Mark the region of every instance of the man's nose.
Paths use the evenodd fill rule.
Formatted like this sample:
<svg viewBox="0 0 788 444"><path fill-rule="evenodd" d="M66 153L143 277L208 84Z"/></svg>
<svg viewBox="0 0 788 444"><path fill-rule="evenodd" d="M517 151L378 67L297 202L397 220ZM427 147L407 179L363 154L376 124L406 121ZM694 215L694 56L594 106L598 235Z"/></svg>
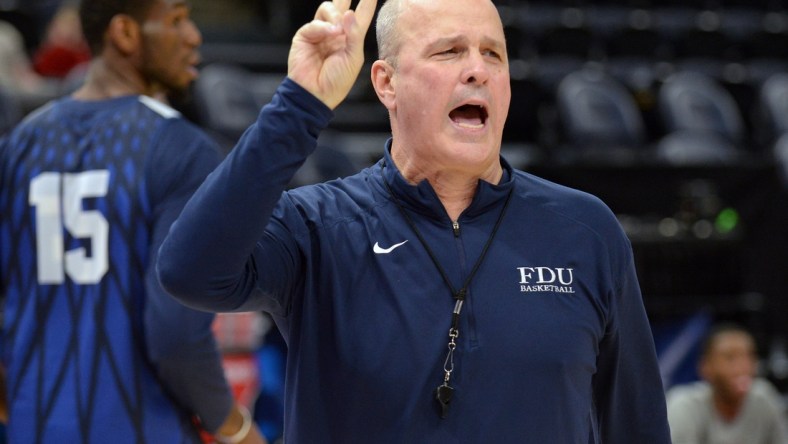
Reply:
<svg viewBox="0 0 788 444"><path fill-rule="evenodd" d="M468 60L468 64L463 74L463 83L469 83L482 84L486 83L490 76L489 66L487 64L482 53L475 51L471 51Z"/></svg>
<svg viewBox="0 0 788 444"><path fill-rule="evenodd" d="M185 35L185 41L189 44L196 47L200 46L202 43L202 36L200 31L196 24L192 21L190 19L184 31Z"/></svg>

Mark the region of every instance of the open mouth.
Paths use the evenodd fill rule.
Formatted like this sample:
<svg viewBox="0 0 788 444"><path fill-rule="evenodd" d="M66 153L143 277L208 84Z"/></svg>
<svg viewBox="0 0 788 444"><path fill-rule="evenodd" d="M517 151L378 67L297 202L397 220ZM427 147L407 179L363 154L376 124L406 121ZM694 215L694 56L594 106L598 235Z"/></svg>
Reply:
<svg viewBox="0 0 788 444"><path fill-rule="evenodd" d="M449 113L449 116L452 121L460 127L472 129L478 129L483 128L486 122L488 115L486 108L481 105L465 104L456 108Z"/></svg>

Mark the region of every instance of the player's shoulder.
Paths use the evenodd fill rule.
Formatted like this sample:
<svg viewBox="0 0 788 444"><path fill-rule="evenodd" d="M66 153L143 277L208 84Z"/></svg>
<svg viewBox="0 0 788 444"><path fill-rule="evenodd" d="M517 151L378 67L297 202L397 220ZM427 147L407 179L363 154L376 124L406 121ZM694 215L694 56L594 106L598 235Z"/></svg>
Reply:
<svg viewBox="0 0 788 444"><path fill-rule="evenodd" d="M701 381L697 381L689 383L675 385L666 392L666 400L670 409L673 406L681 406L704 405L711 400L712 391L708 383Z"/></svg>
<svg viewBox="0 0 788 444"><path fill-rule="evenodd" d="M179 146L183 148L190 146L197 146L208 147L209 151L220 154L220 149L217 143L212 139L197 125L189 120L179 111L166 103L154 98L140 94L137 98L138 106L144 110L152 119L158 121L159 129L159 138L168 149L174 146Z"/></svg>
<svg viewBox="0 0 788 444"><path fill-rule="evenodd" d="M776 387L768 380L764 378L758 377L753 380L753 383L750 392L754 398L765 400L772 403L780 403L780 394Z"/></svg>
<svg viewBox="0 0 788 444"><path fill-rule="evenodd" d="M165 119L178 119L182 117L182 114L174 108L163 102L148 96L140 95L138 98L139 103L153 112Z"/></svg>

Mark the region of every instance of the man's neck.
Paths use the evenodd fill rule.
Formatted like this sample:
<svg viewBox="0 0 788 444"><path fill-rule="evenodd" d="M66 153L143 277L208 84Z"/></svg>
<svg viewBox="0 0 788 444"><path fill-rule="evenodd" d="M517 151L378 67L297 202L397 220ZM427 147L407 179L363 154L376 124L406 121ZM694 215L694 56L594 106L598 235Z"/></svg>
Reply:
<svg viewBox="0 0 788 444"><path fill-rule="evenodd" d="M436 193L452 221L457 221L460 215L470 204L475 194L479 177L469 177L451 178L438 174L431 178L427 176L427 179Z"/></svg>
<svg viewBox="0 0 788 444"><path fill-rule="evenodd" d="M81 88L74 92L73 97L80 100L100 100L124 96L140 94L151 95L151 91L147 91L144 82L139 78L134 75L135 71L130 67L122 66L118 66L108 63L103 58L98 58L91 63L85 83Z"/></svg>
<svg viewBox="0 0 788 444"><path fill-rule="evenodd" d="M426 179L431 185L452 221L456 221L460 215L470 204L475 194L480 179L493 184L499 184L503 173L500 162L495 162L485 170L475 173L460 171L446 171L424 162L416 162L397 151L392 151L392 159L402 175L410 183L415 185Z"/></svg>

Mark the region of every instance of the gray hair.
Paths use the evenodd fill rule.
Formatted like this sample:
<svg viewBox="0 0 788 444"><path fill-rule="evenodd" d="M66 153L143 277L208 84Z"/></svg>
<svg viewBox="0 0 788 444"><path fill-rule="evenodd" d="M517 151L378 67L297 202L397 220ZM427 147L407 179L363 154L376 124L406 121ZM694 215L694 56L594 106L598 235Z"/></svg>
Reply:
<svg viewBox="0 0 788 444"><path fill-rule="evenodd" d="M378 58L387 61L395 66L400 44L399 40L399 36L395 29L397 21L402 11L402 0L387 0L379 10L376 22L376 35L378 54Z"/></svg>

